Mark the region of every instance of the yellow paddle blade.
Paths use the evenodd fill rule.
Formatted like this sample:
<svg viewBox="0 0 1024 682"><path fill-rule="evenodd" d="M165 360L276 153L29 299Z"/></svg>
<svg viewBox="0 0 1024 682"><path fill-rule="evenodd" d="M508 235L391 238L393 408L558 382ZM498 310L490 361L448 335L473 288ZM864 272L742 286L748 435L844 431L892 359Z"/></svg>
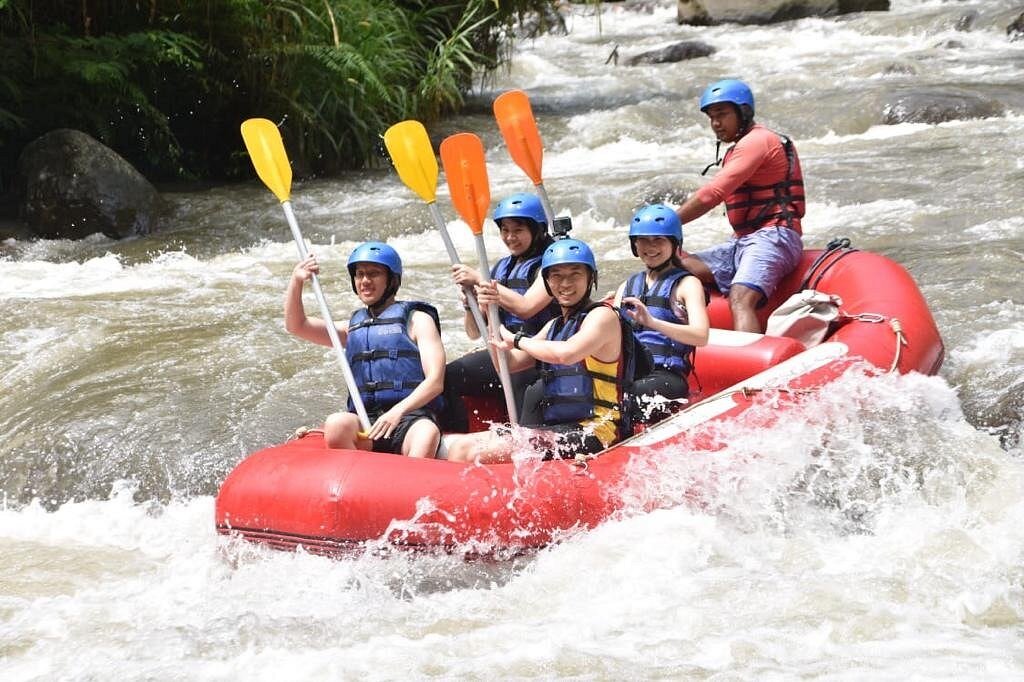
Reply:
<svg viewBox="0 0 1024 682"><path fill-rule="evenodd" d="M441 158L453 205L475 235L482 235L483 222L488 212L490 201L490 193L483 146L479 137L470 133L459 133L446 138L440 145Z"/></svg>
<svg viewBox="0 0 1024 682"><path fill-rule="evenodd" d="M522 90L513 90L502 94L493 102L493 110L503 137L513 160L530 178L536 186L542 184L542 167L543 149L540 136L527 95Z"/></svg>
<svg viewBox="0 0 1024 682"><path fill-rule="evenodd" d="M401 180L428 204L435 201L438 175L438 165L425 127L419 121L407 120L390 126L384 135L385 145Z"/></svg>
<svg viewBox="0 0 1024 682"><path fill-rule="evenodd" d="M279 130L275 124L269 120L261 118L251 118L241 123L241 133L249 154L258 176L282 203L289 200L292 171Z"/></svg>

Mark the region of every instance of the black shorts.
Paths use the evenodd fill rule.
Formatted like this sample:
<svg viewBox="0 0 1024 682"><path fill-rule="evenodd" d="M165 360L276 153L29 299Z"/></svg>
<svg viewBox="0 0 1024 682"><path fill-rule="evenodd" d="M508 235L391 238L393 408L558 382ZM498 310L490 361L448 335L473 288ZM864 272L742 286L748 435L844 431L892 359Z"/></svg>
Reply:
<svg viewBox="0 0 1024 682"><path fill-rule="evenodd" d="M415 422L421 419L427 419L436 425L438 420L434 411L427 408L418 408L407 413L402 417L389 437L372 440L372 451L382 453L401 454L404 441L408 431ZM368 415L372 425L382 413L374 415Z"/></svg>

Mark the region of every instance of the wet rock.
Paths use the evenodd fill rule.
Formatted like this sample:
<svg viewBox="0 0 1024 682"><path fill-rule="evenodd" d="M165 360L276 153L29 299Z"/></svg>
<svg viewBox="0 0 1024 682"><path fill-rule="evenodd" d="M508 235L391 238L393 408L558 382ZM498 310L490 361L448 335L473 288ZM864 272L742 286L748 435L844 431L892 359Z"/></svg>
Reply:
<svg viewBox="0 0 1024 682"><path fill-rule="evenodd" d="M1010 41L1016 41L1024 39L1024 12L1022 12L1015 20L1008 25L1006 32Z"/></svg>
<svg viewBox="0 0 1024 682"><path fill-rule="evenodd" d="M913 75L918 73L918 69L914 64L906 62L895 62L888 65L882 70L882 75Z"/></svg>
<svg viewBox="0 0 1024 682"><path fill-rule="evenodd" d="M830 16L865 11L887 11L890 6L889 0L677 0L677 22L681 24L700 25L710 25L723 23L756 24L767 24L815 16Z"/></svg>
<svg viewBox="0 0 1024 682"><path fill-rule="evenodd" d="M978 405L971 411L970 420L974 425L988 430L998 435L1002 447L1007 450L1016 449L1024 444L1024 385L1024 381L1019 381L1011 386L1000 395L994 404Z"/></svg>
<svg viewBox="0 0 1024 682"><path fill-rule="evenodd" d="M965 13L959 17L954 26L955 30L963 32L970 31L973 27L979 16L979 12L972 10Z"/></svg>
<svg viewBox="0 0 1024 682"><path fill-rule="evenodd" d="M19 160L19 174L23 189L22 217L33 234L39 237L77 239L99 232L111 238L119 238L150 233L155 227L159 198L157 191L134 167L112 150L86 134L76 130L58 129L45 134L25 147Z"/></svg>
<svg viewBox="0 0 1024 682"><path fill-rule="evenodd" d="M643 64L670 63L708 56L716 52L716 48L701 41L682 41L657 50L645 52L626 59L624 63L628 66Z"/></svg>
<svg viewBox="0 0 1024 682"><path fill-rule="evenodd" d="M952 88L934 90L906 92L894 96L883 106L883 123L890 124L909 122L934 124L952 120L983 118L1002 115L1005 109L999 102L968 91Z"/></svg>

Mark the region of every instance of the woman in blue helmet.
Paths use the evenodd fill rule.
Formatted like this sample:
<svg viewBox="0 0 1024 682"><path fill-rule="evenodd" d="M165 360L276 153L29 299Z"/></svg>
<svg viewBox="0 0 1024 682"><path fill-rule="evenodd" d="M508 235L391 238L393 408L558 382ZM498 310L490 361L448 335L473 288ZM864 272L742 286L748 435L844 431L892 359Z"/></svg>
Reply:
<svg viewBox="0 0 1024 682"><path fill-rule="evenodd" d="M502 200L494 210L493 218L510 253L492 266L490 277L496 284L500 321L509 331L533 334L560 311L537 277L543 252L553 242L547 230L546 216L540 200L531 193L516 193ZM493 395L501 392L500 381L486 348L469 353L449 363L445 373L445 412L441 421L446 430L453 432L468 432L468 417L461 397ZM461 287L473 287L481 283L480 273L467 264L452 265L452 279ZM525 371L511 377L517 405L521 405L525 387L537 379L536 371ZM481 335L467 306L464 325L470 339L479 339Z"/></svg>
<svg viewBox="0 0 1024 682"><path fill-rule="evenodd" d="M754 97L749 87L741 80L727 79L711 84L700 97L700 109L707 115L718 142L732 144L721 160L721 168L710 182L698 190L676 210L685 225L724 201L734 235L729 241L689 255L684 254L683 266L708 284L715 284L729 300L735 330L763 332L757 312L774 292L782 278L795 269L802 257L801 219L806 211L802 173L795 147L789 138L754 122Z"/></svg>
<svg viewBox="0 0 1024 682"><path fill-rule="evenodd" d="M652 373L635 381L631 392L638 401L637 412L642 421L650 423L666 418L672 412L667 405L655 396L671 400L685 399L689 394L687 378L691 371L695 348L707 344L709 331L706 293L700 280L684 268L677 253L683 239L681 224L674 210L662 204L653 204L640 209L631 220L629 236L632 253L643 261L645 269L629 277L616 291L615 302L634 325L634 330L641 343L651 352L653 363Z"/></svg>
<svg viewBox="0 0 1024 682"><path fill-rule="evenodd" d="M590 296L597 281L597 267L592 251L585 243L574 239L562 239L546 248L541 265L541 276L547 290L559 306L561 314L544 325L536 335L530 336L521 331L514 333L503 327L497 349L508 351L510 371L515 373L539 367L543 391L539 407L543 422L530 432L528 449L542 451L546 460L557 457L571 458L580 453L597 453L622 438L622 400L626 366L621 325L618 315L608 303L593 303ZM517 445L507 430L500 430L454 436L447 442L447 457L453 461L486 463L510 461ZM499 296L493 283L476 287L481 304L493 304Z"/></svg>
<svg viewBox="0 0 1024 682"><path fill-rule="evenodd" d="M442 406L441 397L445 359L437 310L425 303L395 300L401 282L402 265L399 255L392 247L380 242L368 242L358 246L349 256L348 265L352 288L364 307L354 311L346 328L338 325L337 330L372 426L366 434L360 434L360 425L350 399L347 410L329 415L324 423L325 443L331 448L360 449L419 457L435 457L439 441L438 414ZM311 255L295 267L285 295L284 312L286 330L299 337L325 346L332 345L324 320L306 316L302 300L303 286L320 269L315 256Z"/></svg>

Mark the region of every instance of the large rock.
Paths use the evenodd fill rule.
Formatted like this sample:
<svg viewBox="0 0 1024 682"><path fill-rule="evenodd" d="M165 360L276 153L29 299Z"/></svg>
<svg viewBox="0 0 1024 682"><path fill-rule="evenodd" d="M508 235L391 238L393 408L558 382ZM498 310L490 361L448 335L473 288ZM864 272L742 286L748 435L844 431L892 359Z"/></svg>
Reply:
<svg viewBox="0 0 1024 682"><path fill-rule="evenodd" d="M1006 31L1010 42L1024 39L1024 13L1021 13L1013 22L1008 25Z"/></svg>
<svg viewBox="0 0 1024 682"><path fill-rule="evenodd" d="M642 64L671 63L691 59L709 56L717 50L710 45L700 41L681 41L657 50L649 51L636 55L625 60L625 65L630 66Z"/></svg>
<svg viewBox="0 0 1024 682"><path fill-rule="evenodd" d="M24 193L22 216L31 231L39 237L78 239L97 232L113 238L147 234L154 229L159 205L159 193L136 169L114 151L82 132L68 129L58 129L44 135L26 146L19 160L19 171Z"/></svg>
<svg viewBox="0 0 1024 682"><path fill-rule="evenodd" d="M864 11L887 11L890 7L890 0L677 0L677 22L681 24L708 25L727 23L752 24L766 24L814 16L829 16Z"/></svg>
<svg viewBox="0 0 1024 682"><path fill-rule="evenodd" d="M999 102L974 93L956 88L948 87L939 89L909 91L895 94L885 104L883 110L883 124L894 124L906 122L933 124L953 120L984 118L998 116L1004 113L1004 106Z"/></svg>

